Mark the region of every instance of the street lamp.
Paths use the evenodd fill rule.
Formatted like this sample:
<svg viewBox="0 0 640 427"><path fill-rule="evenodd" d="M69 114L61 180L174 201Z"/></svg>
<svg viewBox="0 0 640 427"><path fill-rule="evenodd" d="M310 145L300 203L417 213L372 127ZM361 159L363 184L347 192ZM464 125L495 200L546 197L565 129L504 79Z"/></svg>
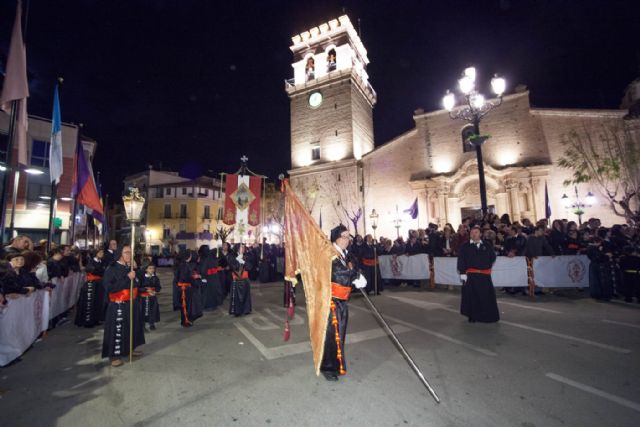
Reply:
<svg viewBox="0 0 640 427"><path fill-rule="evenodd" d="M577 186L574 187L575 196L575 200L572 201L566 194L566 193L562 195L561 199L563 206L567 209L572 208L574 214L578 215L579 225L582 225L582 221L581 219L585 212L584 208L589 208L593 206L596 202L596 197L590 190L587 194L584 200L584 202L580 199Z"/></svg>
<svg viewBox="0 0 640 427"><path fill-rule="evenodd" d="M131 272L135 271L134 270L135 238L135 224L140 221L141 215L145 200L139 193L138 189L134 187L131 187L129 195L123 196L123 202L127 221L131 224L131 259L130 264ZM129 360L132 364L133 340L133 326L134 320L133 316L134 294L134 279L131 279L130 286L130 306L129 329L130 344L129 355Z"/></svg>
<svg viewBox="0 0 640 427"><path fill-rule="evenodd" d="M456 103L456 96L448 90L443 98L443 106L449 113L451 119L459 119L472 123L474 128L474 133L467 141L475 147L477 157L481 203L482 213L484 217L488 212L485 177L481 146L485 143L488 137L484 136L480 136L480 121L488 112L502 104L502 97L506 88L506 83L505 79L496 75L492 78L491 83L492 90L498 97L497 101L487 101L484 96L475 89L476 75L476 71L475 67L467 67L458 82L458 86L462 95L463 101L460 107L454 111Z"/></svg>
<svg viewBox="0 0 640 427"><path fill-rule="evenodd" d="M400 230L402 220L401 219L398 212L398 207L396 204L396 219L393 221L395 225L395 227L397 231L397 238L401 237L400 236L399 230Z"/></svg>
<svg viewBox="0 0 640 427"><path fill-rule="evenodd" d="M377 245L376 238L377 220L379 216L374 208L369 216L372 221L373 236L374 262L374 290L376 295L379 295L377 278L378 276L378 270Z"/></svg>

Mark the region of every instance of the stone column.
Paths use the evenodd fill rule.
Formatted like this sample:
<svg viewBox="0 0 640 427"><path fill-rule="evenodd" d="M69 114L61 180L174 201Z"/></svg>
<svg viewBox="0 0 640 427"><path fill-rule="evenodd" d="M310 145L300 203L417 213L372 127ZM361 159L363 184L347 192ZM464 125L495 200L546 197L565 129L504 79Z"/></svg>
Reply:
<svg viewBox="0 0 640 427"><path fill-rule="evenodd" d="M511 212L509 212L510 217L512 222L519 221L520 219L520 208L519 204L518 183L511 180L506 182L506 187L509 194Z"/></svg>

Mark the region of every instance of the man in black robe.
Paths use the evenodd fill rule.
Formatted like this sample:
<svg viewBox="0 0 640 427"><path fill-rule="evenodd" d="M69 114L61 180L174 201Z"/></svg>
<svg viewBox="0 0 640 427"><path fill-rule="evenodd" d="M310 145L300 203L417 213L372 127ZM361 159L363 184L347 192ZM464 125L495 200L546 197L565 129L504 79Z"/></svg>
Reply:
<svg viewBox="0 0 640 427"><path fill-rule="evenodd" d="M470 241L463 244L459 251L457 267L463 284L461 295L461 314L469 318L469 322L485 322L489 323L499 321L499 314L494 286L491 277L491 268L496 259L495 251L491 245L481 240L481 231L479 227L474 227L470 233Z"/></svg>
<svg viewBox="0 0 640 427"><path fill-rule="evenodd" d="M215 310L221 303L221 294L219 273L221 270L218 266L218 259L212 254L208 245L201 245L198 251L198 268L201 278L201 288L200 288L203 307L204 310Z"/></svg>
<svg viewBox="0 0 640 427"><path fill-rule="evenodd" d="M107 268L103 277L103 283L109 299L105 318L102 357L110 357L112 367L117 367L123 364L121 358L129 355L130 333L130 321L133 320L133 349L145 343L144 328L137 298L139 283L135 272L131 271L130 265L132 254L131 247L126 245L121 248L120 254L116 253L117 261ZM134 296L133 319L130 319L130 288L131 280L134 280ZM134 350L131 354L135 357L141 356L142 352Z"/></svg>
<svg viewBox="0 0 640 427"><path fill-rule="evenodd" d="M252 258L247 257L246 253L247 249L243 244L239 248L239 254L235 259L231 259L230 263L233 279L230 291L229 314L237 317L243 315L250 314L252 310L252 305L250 289L250 284L248 271L253 267L252 262Z"/></svg>
<svg viewBox="0 0 640 427"><path fill-rule="evenodd" d="M346 365L344 347L348 318L348 307L347 302L354 284L358 290L367 286L366 280L346 257L346 251L351 239L348 230L344 225L340 225L331 230L331 240L339 255L333 259L331 276L332 296L325 340L324 351L320 370L328 381L337 381L339 375L346 375Z"/></svg>

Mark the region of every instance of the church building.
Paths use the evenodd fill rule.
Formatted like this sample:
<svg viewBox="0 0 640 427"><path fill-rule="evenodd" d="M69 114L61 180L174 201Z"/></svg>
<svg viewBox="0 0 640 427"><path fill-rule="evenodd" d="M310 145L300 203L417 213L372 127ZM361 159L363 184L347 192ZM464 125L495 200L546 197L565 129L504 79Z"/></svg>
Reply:
<svg viewBox="0 0 640 427"><path fill-rule="evenodd" d="M406 236L408 229L425 228L431 222L443 225L450 222L455 229L464 217L476 214L481 209L476 151L465 142L469 124L451 119L448 111L415 111L413 128L385 143L374 145L372 110L376 103L377 95L370 83L366 68L369 62L366 50L349 18L345 15L292 37L293 77L284 83L291 105L291 185L317 222L321 216L325 232L340 222L349 226L352 233L372 233L371 210L377 211L377 235L387 237ZM503 96L501 105L483 118L480 132L491 136L482 149L489 211L501 215L507 213L516 222L528 217L532 222L545 217L545 184L548 190L553 219L563 218L578 221L572 209L563 206L562 195L575 196L575 189L562 184L572 173L556 164L565 151L561 141L571 132L597 139L606 127L621 127L627 125L627 110L531 108L527 88L519 87ZM604 225L625 222L623 218L614 215L605 199L589 184L577 186L581 198L593 191L597 201L585 210L585 218L599 217ZM417 199L418 216L414 219L403 212ZM396 74L384 78L403 78Z"/></svg>

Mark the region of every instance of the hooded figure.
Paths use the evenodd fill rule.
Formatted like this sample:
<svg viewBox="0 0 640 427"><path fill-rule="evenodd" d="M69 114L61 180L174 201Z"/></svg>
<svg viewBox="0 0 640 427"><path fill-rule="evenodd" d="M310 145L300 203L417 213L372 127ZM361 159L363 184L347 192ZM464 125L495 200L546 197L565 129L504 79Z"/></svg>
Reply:
<svg viewBox="0 0 640 427"><path fill-rule="evenodd" d="M178 263L176 267L174 279L174 292L178 292L177 293L181 315L181 325L184 327L191 327L196 319L202 316L202 307L199 292L200 276L196 269L195 260L197 255L193 252L189 250L184 250L178 257Z"/></svg>
<svg viewBox="0 0 640 427"><path fill-rule="evenodd" d="M201 285L200 289L202 302L204 310L215 310L222 302L222 297L220 281L220 273L222 269L218 267L218 259L211 253L210 248L206 245L202 245L198 251L198 270L201 277Z"/></svg>
<svg viewBox="0 0 640 427"><path fill-rule="evenodd" d="M252 310L249 275L248 272L254 267L252 259L245 256L246 247L242 244L239 249L239 255L234 259L230 260L230 265L233 279L230 292L229 314L238 316L250 314Z"/></svg>

